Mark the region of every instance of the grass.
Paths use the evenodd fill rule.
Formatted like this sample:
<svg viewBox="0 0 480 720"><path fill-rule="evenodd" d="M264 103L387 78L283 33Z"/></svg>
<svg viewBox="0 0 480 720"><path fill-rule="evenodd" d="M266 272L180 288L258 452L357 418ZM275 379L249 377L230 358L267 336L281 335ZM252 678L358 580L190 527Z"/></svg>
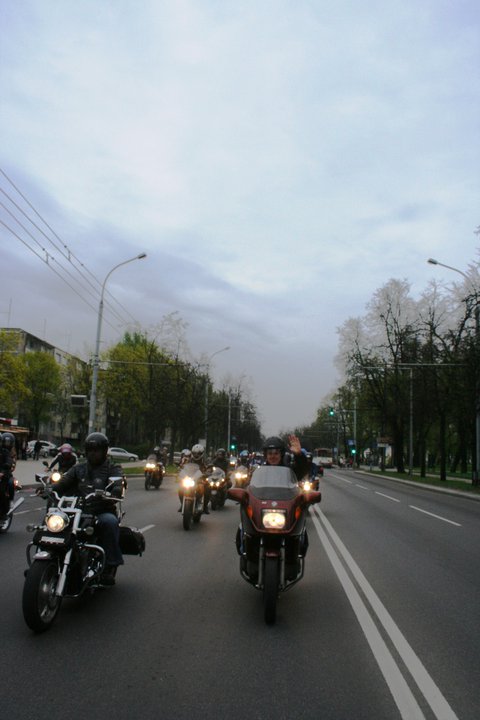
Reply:
<svg viewBox="0 0 480 720"><path fill-rule="evenodd" d="M454 489L480 495L480 486L473 486L471 480L464 475L454 476L449 475L445 481L441 480L438 473L428 473L427 477L423 478L420 475L418 470L413 472L413 476L410 476L408 472L403 473L399 473L393 470L385 470L378 473L384 476L403 479L422 484Z"/></svg>

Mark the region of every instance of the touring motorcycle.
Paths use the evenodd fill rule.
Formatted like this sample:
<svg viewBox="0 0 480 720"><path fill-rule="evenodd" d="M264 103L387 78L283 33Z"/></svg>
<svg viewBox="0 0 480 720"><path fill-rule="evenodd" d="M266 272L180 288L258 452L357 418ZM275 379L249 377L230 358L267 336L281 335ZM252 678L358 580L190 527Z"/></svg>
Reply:
<svg viewBox="0 0 480 720"><path fill-rule="evenodd" d="M184 530L191 530L192 523L199 523L202 514L206 509L204 505L204 486L205 474L197 464L193 463L186 463L179 472L178 477L179 486L178 493L181 504L182 521Z"/></svg>
<svg viewBox="0 0 480 720"><path fill-rule="evenodd" d="M114 501L118 507L117 514L120 520L122 514L120 509L125 487L123 477L111 477L105 489L94 489L85 496L59 496L55 488L40 480L44 484L43 495L51 504L41 525L27 525L27 530L34 533L33 540L26 546L28 568L25 573L22 603L24 619L29 628L36 632L43 632L49 628L59 612L63 598L76 598L88 591L92 592L102 586L101 576L105 568L105 550L98 542L96 535L96 517L89 510L89 503L94 500L107 499ZM120 525L120 547L123 554L141 555L145 548L145 539L141 532L135 528Z"/></svg>
<svg viewBox="0 0 480 720"><path fill-rule="evenodd" d="M10 527L15 510L24 502L25 498L21 497L13 501L10 498L8 487L8 481L7 477L4 473L0 473L0 534L6 533Z"/></svg>
<svg viewBox="0 0 480 720"><path fill-rule="evenodd" d="M152 488L158 489L162 483L164 475L164 466L153 454L147 458L145 466L145 490L149 490Z"/></svg>
<svg viewBox="0 0 480 720"><path fill-rule="evenodd" d="M227 497L227 492L228 488L231 484L229 480L227 480L225 473L220 467L213 466L207 475L207 480L210 486L210 503L212 510L216 510L222 508L225 504Z"/></svg>
<svg viewBox="0 0 480 720"><path fill-rule="evenodd" d="M240 556L240 573L245 580L263 593L264 617L266 624L275 623L278 594L292 588L303 576L306 552L308 544L306 533L306 518L309 505L320 502L322 493L311 491L305 492L299 487L296 476L291 468L284 466L264 466L256 469L247 488L230 488L227 497L240 503L241 522L236 539L237 550Z"/></svg>
<svg viewBox="0 0 480 720"><path fill-rule="evenodd" d="M241 465L231 472L230 477L232 481L234 487L245 488L250 481L250 473L248 467Z"/></svg>

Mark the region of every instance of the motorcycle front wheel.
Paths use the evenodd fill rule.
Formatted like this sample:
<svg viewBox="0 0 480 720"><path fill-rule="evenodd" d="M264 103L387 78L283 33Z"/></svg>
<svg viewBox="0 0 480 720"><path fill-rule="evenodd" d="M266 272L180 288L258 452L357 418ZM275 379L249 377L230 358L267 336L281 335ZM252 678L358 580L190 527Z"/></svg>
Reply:
<svg viewBox="0 0 480 720"><path fill-rule="evenodd" d="M60 608L62 598L55 595L59 574L58 564L54 561L44 561L38 560L33 562L26 575L23 592L22 605L24 618L28 627L36 632L42 632L48 629L54 620Z"/></svg>
<svg viewBox="0 0 480 720"><path fill-rule="evenodd" d="M263 593L264 609L264 619L267 624L274 624L276 620L276 608L278 595L279 577L279 560L275 557L267 557L265 560L264 585Z"/></svg>
<svg viewBox="0 0 480 720"><path fill-rule="evenodd" d="M190 530L193 518L193 503L191 499L185 500L184 504L183 515L183 526L184 530Z"/></svg>
<svg viewBox="0 0 480 720"><path fill-rule="evenodd" d="M148 491L150 490L151 486L151 477L150 473L147 473L145 476L145 490Z"/></svg>

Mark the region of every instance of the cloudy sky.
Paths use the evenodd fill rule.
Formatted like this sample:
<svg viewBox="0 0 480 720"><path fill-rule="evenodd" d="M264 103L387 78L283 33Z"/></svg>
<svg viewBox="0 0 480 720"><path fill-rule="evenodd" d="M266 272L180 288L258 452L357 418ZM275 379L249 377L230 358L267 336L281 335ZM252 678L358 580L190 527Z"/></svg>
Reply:
<svg viewBox="0 0 480 720"><path fill-rule="evenodd" d="M146 330L174 311L188 324L187 337L195 358L209 356L228 345L231 349L212 358L212 373L219 387L227 375L249 385L266 433L313 421L318 406L339 381L333 361L337 348L337 328L352 316L362 315L373 292L391 278L408 279L417 297L433 277L453 281L448 272L425 263L429 256L464 270L477 255L480 176L480 4L473 0L110 0L1 0L0 226L2 289L0 325L22 328L85 358L94 345L100 286L111 267L145 250L147 258L114 271L106 286L121 306L115 316L106 308L102 347L118 340L126 327L119 322L135 318Z"/></svg>

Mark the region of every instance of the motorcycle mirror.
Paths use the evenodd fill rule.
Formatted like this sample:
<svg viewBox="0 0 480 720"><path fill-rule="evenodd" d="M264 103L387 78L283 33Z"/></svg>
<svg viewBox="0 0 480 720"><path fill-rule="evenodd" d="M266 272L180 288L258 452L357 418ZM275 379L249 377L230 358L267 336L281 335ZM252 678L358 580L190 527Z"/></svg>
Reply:
<svg viewBox="0 0 480 720"><path fill-rule="evenodd" d="M46 467L48 467L49 464L48 461L44 460L43 459L42 464Z"/></svg>
<svg viewBox="0 0 480 720"><path fill-rule="evenodd" d="M229 488L227 491L227 497L233 500L242 504L246 503L248 496L248 494L246 490L242 488Z"/></svg>

